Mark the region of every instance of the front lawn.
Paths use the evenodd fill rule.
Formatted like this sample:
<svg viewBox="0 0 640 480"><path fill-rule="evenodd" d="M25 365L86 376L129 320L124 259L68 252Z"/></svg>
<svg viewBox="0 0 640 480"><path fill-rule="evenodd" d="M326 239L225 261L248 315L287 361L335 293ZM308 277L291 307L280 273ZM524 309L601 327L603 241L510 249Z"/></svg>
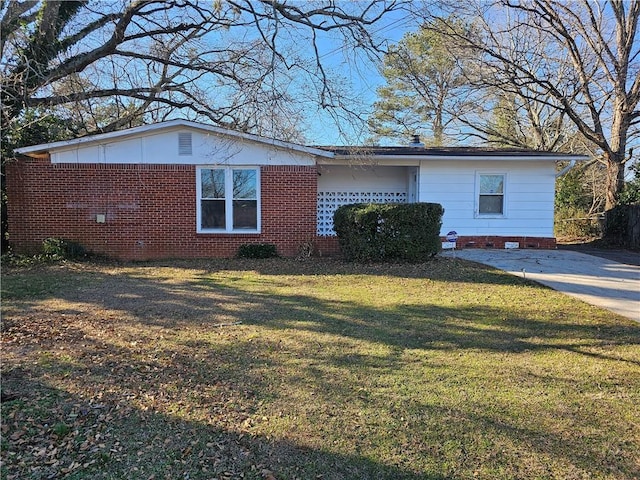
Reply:
<svg viewBox="0 0 640 480"><path fill-rule="evenodd" d="M462 260L440 258L422 265L355 265L332 260L210 260L136 264L72 263L4 269L2 279L2 390L13 397L2 402L2 478L138 479L546 479L632 479L640 477L640 325L531 282Z"/></svg>

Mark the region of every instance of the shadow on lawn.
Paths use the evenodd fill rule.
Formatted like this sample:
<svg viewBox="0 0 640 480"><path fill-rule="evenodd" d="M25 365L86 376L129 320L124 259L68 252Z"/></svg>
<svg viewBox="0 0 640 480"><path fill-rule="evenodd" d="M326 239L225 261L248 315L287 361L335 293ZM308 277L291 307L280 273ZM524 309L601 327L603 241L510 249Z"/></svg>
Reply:
<svg viewBox="0 0 640 480"><path fill-rule="evenodd" d="M392 308L380 309L370 306L366 300L327 300L311 295L277 293L273 290L283 285L294 288L299 279L282 281L269 276L256 280L257 285L248 289L243 269L230 270L224 285L210 275L209 265L202 264L203 272L188 279L174 282L170 273L153 277L121 272L112 275L93 273L90 281L71 289L59 288L57 292L46 295L63 299L71 304L54 312L58 315L72 317L95 311L100 321L110 328L126 328L132 322L160 328L207 327L238 322L275 329L298 329L380 343L399 349L429 349L438 350L475 349L502 352L519 352L549 349L561 349L601 358L609 358L604 354L585 351L590 347L640 344L640 328L634 324L611 319L610 313L594 309L588 310L592 320L569 318L561 303L551 312L541 312L534 302L523 302L516 312L512 307L500 308L474 303L455 306L405 302ZM324 274L381 275L390 269L411 268L411 265L352 265L330 260L331 267ZM495 283L515 283L537 291L550 289L511 276L474 267L475 276L495 278ZM271 261L279 268L267 268L273 276L279 271L297 271L296 276L313 267L305 262ZM38 306L38 300L21 301L23 312ZM424 278L423 266L415 266L415 278ZM217 263L214 272L228 271ZM372 298L386 292L370 291ZM611 358L638 364L632 359ZM428 276L424 282L433 281L435 276ZM226 266L239 266L234 260ZM455 297L455 289L448 294Z"/></svg>
<svg viewBox="0 0 640 480"><path fill-rule="evenodd" d="M612 321L608 312L592 309L593 322L568 318L561 305L542 316L535 302L523 305L517 310L475 304L449 307L434 304L408 303L389 309L377 309L362 301L320 299L312 295L286 295L271 292L271 286L280 286L274 278L258 288L264 291L248 290L238 275L237 285L221 284L204 273L195 281L177 285L167 285L141 278L127 277L128 286L122 285L120 289L127 294L102 298L99 303L109 309L122 310L143 323L165 327L174 327L196 322L202 325L239 322L268 328L305 330L383 344L398 349L423 349L442 350L475 349L502 352L518 352L555 349L638 364L636 360L619 358L586 351L591 347L623 345L640 345L640 329L635 324ZM523 285L542 290L549 290L534 283L521 281ZM502 274L496 272L501 281L505 280ZM385 293L372 291L373 296Z"/></svg>
<svg viewBox="0 0 640 480"><path fill-rule="evenodd" d="M210 423L184 420L172 415L132 407L127 399L101 397L99 403L46 385L39 380L25 377L22 370L20 380L10 373L4 380L20 398L3 404L3 455L2 477L9 479L33 478L118 479L133 478L178 479L295 479L320 478L328 480L357 479L443 480L444 476L419 474L399 467L385 465L361 456L339 454L331 451L330 444L326 448L313 448L246 432L240 423L222 428L216 424L214 414Z"/></svg>
<svg viewBox="0 0 640 480"><path fill-rule="evenodd" d="M448 407L414 397L387 400L375 392L363 397L352 377L327 379L321 363L323 359L345 368L341 371L365 369L370 374L397 367L393 358L374 358L348 354L338 357L317 350L311 363L281 378L280 366L266 352L280 348L275 340L243 339L222 346L212 341L176 342L169 347L149 342L123 346L86 335L73 353L73 361L66 361L55 352L26 367L3 372L3 386L21 399L3 405L5 478L57 478L73 465L76 478L217 478L267 479L270 471L277 479L408 479L439 480L491 464L490 471L511 471L513 464L540 456L539 462L552 459L597 475L616 474L617 478L634 478L633 461L627 456L624 432L620 432L619 445L602 446L594 434L592 440L560 434L533 420L529 427L504 412L482 413L470 406ZM373 416L386 415L393 438L390 457L398 459L398 466L375 461L367 455L337 453L346 447L317 443L325 431L335 428L332 409L345 409L355 403L374 411ZM310 444L297 440L275 440L264 433L256 434L253 426L263 421L263 405L279 401L277 387L283 381L296 391L316 391L316 405L302 412L325 419L311 427L296 425L297 430L307 434ZM370 431L351 428L351 419L338 416L340 433L332 433L351 443L350 447L368 443ZM45 385L55 379L82 393L74 395ZM62 439L52 433L54 425L68 424L70 438ZM294 401L285 416L299 415ZM551 477L558 465L547 465ZM528 466L522 466L523 477L528 477ZM504 447L494 448L495 441L504 442ZM62 338L55 345L68 347ZM280 415L271 408L269 415Z"/></svg>
<svg viewBox="0 0 640 480"><path fill-rule="evenodd" d="M554 457L604 476L616 464L632 478L633 461L612 459L609 452L580 438L557 436L552 428L526 428L504 416L491 417L470 409L447 409L418 400L408 407L425 423L430 416L450 419L467 436L455 439L446 429L429 431L429 425L400 424L401 413L380 399L358 398L356 374L375 375L400 368L403 351L517 353L560 350L612 361L639 364L636 359L602 353L616 346L639 346L640 329L636 324L612 321L609 314L594 309L591 320L567 318L562 305L542 316L534 302L523 302L519 311L477 304L454 306L407 303L383 310L370 307L365 300L324 300L316 296L273 293L277 280L270 276L249 287L241 272L229 274L226 284L219 283L204 264L200 274L178 282L169 274L154 277L119 271L115 274L92 272L87 281L73 288L61 287L45 296L62 301L59 308L43 310L38 299L21 301L4 321L6 332L28 351L32 325L42 329L37 339L38 348L56 353L38 359L32 375L34 384L21 387L24 394L48 389L37 383L57 376L75 383L76 390L111 407L121 405L104 429L105 447L96 453L104 464L88 464L86 478L100 478L98 472L107 471L111 478L127 478L134 467L141 469L138 478L182 477L188 471L192 478L213 478L203 467L230 472L231 477L261 478L263 469L273 471L277 478L377 478L438 479L456 475L437 465L424 474L417 474L410 464L386 465L362 455L337 453L331 444L306 446L304 441L277 441L256 433L246 421L261 417L261 402L278 402L291 389L318 395L317 409L307 413L320 419L310 441L322 438L322 428L343 428L354 443L366 440L359 431L347 432L347 426L331 424L335 419L324 408L338 409L352 401L399 418L390 434L406 437L408 446L396 441L390 457L407 460L402 449L407 447L415 458L430 457L435 465L446 461L462 469L467 454L481 466L476 440L491 432L494 438L506 437L514 444L506 459L492 462L516 462L519 449ZM320 333L314 348L283 346L273 337L260 337L260 328L287 333ZM359 341L386 346L390 353L382 357L351 352L350 346ZM28 444L17 444L19 437L9 446L31 456L44 468L49 468ZM69 405L87 403L82 397L59 392ZM444 437L453 445L455 460L440 451ZM298 368L295 374L280 369L288 357ZM220 330L218 325L242 322L237 330ZM323 369L335 368L346 376L331 378ZM53 425L45 410L39 424ZM12 438L15 422L2 422L10 427L6 438ZM131 451L119 450L116 443L134 445ZM192 338L177 338L179 333L193 331ZM70 357L64 362L59 347L64 347ZM270 354L285 348L292 350L276 356ZM218 330L225 341L215 341ZM71 457L86 454L76 449ZM523 281L523 287L539 288ZM8 468L24 468L10 462ZM417 438L423 433L433 438Z"/></svg>
<svg viewBox="0 0 640 480"><path fill-rule="evenodd" d="M402 278L423 278L437 281L496 284L500 285L511 284L518 281L513 276L494 268L477 263L453 258L436 257L429 261L422 263L395 263L391 262L375 263L367 263L349 262L334 258L317 258L301 261L290 259L231 259L223 260L215 259L199 261L195 264L193 260L173 262L166 264L189 269L203 269L209 274L221 271L236 270L254 271L262 275L271 276L277 275L296 276L316 275L349 276L369 275ZM528 283L522 279L523 284Z"/></svg>

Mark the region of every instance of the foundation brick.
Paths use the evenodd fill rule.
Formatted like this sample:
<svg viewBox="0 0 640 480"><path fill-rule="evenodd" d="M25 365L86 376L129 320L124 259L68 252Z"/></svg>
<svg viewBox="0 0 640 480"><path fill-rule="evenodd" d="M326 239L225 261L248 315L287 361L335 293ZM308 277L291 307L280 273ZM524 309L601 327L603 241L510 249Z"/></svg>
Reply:
<svg viewBox="0 0 640 480"><path fill-rule="evenodd" d="M519 249L557 249L556 238L536 237L520 237L514 236L510 237L488 236L466 236L464 237L459 237L457 243L457 249L473 248L494 249L505 249L505 242L519 242ZM324 237L318 236L315 242L316 250L316 254L320 256L337 256L341 254L339 243L337 237ZM442 242L446 241L446 237L441 237Z"/></svg>

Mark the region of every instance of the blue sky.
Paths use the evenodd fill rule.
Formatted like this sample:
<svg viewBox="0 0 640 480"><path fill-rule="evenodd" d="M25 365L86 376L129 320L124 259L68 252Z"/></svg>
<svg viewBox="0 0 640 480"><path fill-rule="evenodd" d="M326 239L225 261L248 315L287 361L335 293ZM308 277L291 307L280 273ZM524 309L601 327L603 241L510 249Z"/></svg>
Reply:
<svg viewBox="0 0 640 480"><path fill-rule="evenodd" d="M347 86L363 105L365 110L369 110L376 99L376 89L385 82L379 73L377 64L363 55L356 52L349 45L345 45L342 39L334 39L326 36L320 39L319 46L321 54L321 59L328 70L346 79ZM360 143L366 139L366 135L346 123L342 122L339 127L327 112L319 112L319 116L309 127L307 135L310 143L319 144L344 144L345 140L349 143ZM388 15L370 30L378 41L384 41L387 45L391 45L399 41L406 32L415 30L418 26L415 20L405 12L397 11Z"/></svg>

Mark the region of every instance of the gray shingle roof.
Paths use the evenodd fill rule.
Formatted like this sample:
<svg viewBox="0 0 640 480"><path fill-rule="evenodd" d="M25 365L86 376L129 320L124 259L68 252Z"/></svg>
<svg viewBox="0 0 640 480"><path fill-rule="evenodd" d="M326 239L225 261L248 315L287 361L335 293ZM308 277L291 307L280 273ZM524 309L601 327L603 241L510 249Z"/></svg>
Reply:
<svg viewBox="0 0 640 480"><path fill-rule="evenodd" d="M472 147L426 147L404 146L391 146L387 147L375 146L313 146L315 148L332 152L337 155L364 155L387 156L428 156L475 157L482 156L503 157L525 156L529 157L533 156L540 157L562 157L564 156L574 158L580 155L524 149L502 148Z"/></svg>

